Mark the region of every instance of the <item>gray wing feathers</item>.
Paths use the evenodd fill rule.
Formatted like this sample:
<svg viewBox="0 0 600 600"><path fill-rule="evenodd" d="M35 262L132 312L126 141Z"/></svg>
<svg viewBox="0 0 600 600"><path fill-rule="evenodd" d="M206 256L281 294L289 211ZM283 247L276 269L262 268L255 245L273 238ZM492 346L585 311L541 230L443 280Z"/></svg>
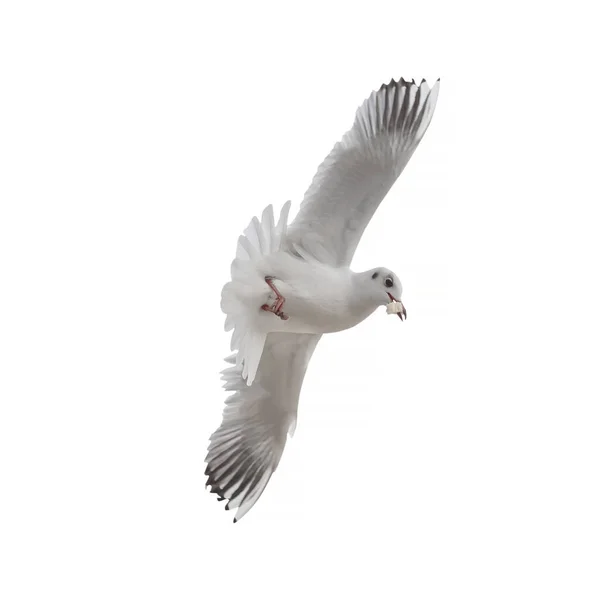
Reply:
<svg viewBox="0 0 600 600"><path fill-rule="evenodd" d="M367 99L357 111L353 126L342 138L320 166L305 196L297 216L287 232L290 243L303 246L318 258L336 266L349 265L365 228L379 205L412 156L429 125L435 108L439 87L439 79L431 90L424 80L420 85L400 79L384 85Z"/></svg>
<svg viewBox="0 0 600 600"><path fill-rule="evenodd" d="M206 461L207 486L223 500L227 500L226 510L237 509L234 523L248 512L260 497L278 465L284 449L288 433L295 425L299 394L306 369L320 336L307 334L302 335L275 333L268 336L256 379L251 386L247 386L242 375L241 367L236 364L235 354L225 360L234 366L225 369L222 373L225 389L234 393L226 400L221 426L211 435Z"/></svg>

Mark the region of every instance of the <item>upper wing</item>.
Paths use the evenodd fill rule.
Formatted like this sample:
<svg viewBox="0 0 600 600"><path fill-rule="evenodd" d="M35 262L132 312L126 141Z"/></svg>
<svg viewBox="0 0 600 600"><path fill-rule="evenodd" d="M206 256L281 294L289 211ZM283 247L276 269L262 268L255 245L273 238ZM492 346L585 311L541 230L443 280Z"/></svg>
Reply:
<svg viewBox="0 0 600 600"><path fill-rule="evenodd" d="M321 335L305 334L271 333L267 339L256 376L251 386L247 386L242 376L242 367L235 365L235 354L227 360L235 366L223 371L224 388L234 392L226 401L221 425L212 435L206 459L207 467L205 473L208 477L207 483L221 500L228 499L226 510L238 508L234 522L240 519L256 503L277 467L285 446L288 432L295 426L299 394L308 363Z"/></svg>
<svg viewBox="0 0 600 600"><path fill-rule="evenodd" d="M439 87L439 79L431 90L424 79L420 85L400 79L383 85L368 98L357 111L353 126L336 145L321 165L305 195L298 214L287 233L292 246L302 246L322 261L338 266L349 265L362 234L377 208L410 159L428 127L435 108Z"/></svg>

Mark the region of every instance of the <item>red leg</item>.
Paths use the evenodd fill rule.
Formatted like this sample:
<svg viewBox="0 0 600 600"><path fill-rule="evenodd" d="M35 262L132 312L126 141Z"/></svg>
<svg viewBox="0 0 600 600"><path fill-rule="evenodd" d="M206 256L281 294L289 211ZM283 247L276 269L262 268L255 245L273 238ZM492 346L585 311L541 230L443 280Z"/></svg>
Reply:
<svg viewBox="0 0 600 600"><path fill-rule="evenodd" d="M283 313L282 309L285 302L285 298L281 294L276 287L272 282L273 278L269 276L265 277L265 281L267 284L276 295L276 299L272 306L265 304L261 305L261 309L268 312L272 312L276 315L283 320L287 320L290 317L284 313Z"/></svg>

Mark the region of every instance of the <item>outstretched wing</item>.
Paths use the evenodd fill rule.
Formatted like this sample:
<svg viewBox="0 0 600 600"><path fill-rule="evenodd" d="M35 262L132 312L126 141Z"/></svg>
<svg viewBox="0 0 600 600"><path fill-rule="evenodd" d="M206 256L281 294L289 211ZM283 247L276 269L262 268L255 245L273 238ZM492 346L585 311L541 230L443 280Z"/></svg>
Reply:
<svg viewBox="0 0 600 600"><path fill-rule="evenodd" d="M282 455L288 434L295 426L300 391L308 363L321 335L305 334L271 333L267 338L256 376L251 386L247 386L242 376L242 367L235 365L235 354L226 360L234 365L222 372L225 389L234 392L226 401L221 425L211 436L206 462L207 483L221 500L228 500L226 509L237 509L234 523L250 510L262 494Z"/></svg>
<svg viewBox="0 0 600 600"><path fill-rule="evenodd" d="M431 90L424 79L420 85L400 79L383 85L368 98L357 111L353 126L336 145L321 165L305 195L298 214L288 231L291 247L301 245L319 259L335 266L349 265L362 235L378 206L401 173L427 130L435 108L439 87L439 79Z"/></svg>

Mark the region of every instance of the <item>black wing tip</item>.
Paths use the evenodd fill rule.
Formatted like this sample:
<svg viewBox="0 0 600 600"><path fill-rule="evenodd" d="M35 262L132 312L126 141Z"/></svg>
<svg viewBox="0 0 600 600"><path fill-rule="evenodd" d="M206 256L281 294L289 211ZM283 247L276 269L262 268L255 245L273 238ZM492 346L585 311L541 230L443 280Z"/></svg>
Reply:
<svg viewBox="0 0 600 600"><path fill-rule="evenodd" d="M206 488L210 487L210 493L218 496L217 500L219 501L230 500L226 496L224 491L219 485L216 480L214 473L211 470L209 465L204 475L208 475L208 477L205 486Z"/></svg>
<svg viewBox="0 0 600 600"><path fill-rule="evenodd" d="M222 490L216 486L213 486L212 490L211 488L211 493L213 493L218 494L217 501L221 502L223 501L227 501L227 503L224 507L225 511L230 511L231 507L229 506L229 502L232 498L228 498L224 495ZM234 523L237 522L237 518L234 518Z"/></svg>
<svg viewBox="0 0 600 600"><path fill-rule="evenodd" d="M207 483L207 487L209 486L211 487L210 492L212 494L217 494L217 501L221 502L223 501L227 501L227 504L225 506L225 510L230 510L229 503L231 499L226 496L224 491L214 480L211 475Z"/></svg>
<svg viewBox="0 0 600 600"><path fill-rule="evenodd" d="M421 79L420 83L417 83L415 79L408 80L401 77L396 81L393 77L388 84L385 83L381 85L379 91L393 87L407 87L415 86L419 87L423 85L423 84L427 84L427 80L424 78ZM440 76L435 81L434 85L435 85L440 83Z"/></svg>

